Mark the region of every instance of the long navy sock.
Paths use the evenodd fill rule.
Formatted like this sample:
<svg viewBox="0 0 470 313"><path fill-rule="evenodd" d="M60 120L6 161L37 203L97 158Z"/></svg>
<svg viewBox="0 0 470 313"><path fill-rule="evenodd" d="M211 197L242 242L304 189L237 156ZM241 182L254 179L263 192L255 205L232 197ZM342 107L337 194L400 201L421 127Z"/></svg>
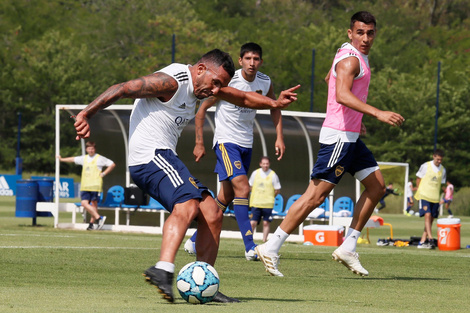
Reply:
<svg viewBox="0 0 470 313"><path fill-rule="evenodd" d="M255 247L256 245L253 240L253 235L249 217L249 213L248 198L236 198L233 200L235 216L245 245L246 252Z"/></svg>

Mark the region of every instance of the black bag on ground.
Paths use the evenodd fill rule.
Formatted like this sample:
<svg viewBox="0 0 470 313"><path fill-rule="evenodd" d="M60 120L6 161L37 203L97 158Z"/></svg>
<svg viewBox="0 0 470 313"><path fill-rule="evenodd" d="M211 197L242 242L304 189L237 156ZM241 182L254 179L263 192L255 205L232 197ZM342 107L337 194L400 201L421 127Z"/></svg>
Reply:
<svg viewBox="0 0 470 313"><path fill-rule="evenodd" d="M131 186L124 188L124 204L129 205L147 205L148 203L148 198L146 194L138 187L134 185L131 185Z"/></svg>

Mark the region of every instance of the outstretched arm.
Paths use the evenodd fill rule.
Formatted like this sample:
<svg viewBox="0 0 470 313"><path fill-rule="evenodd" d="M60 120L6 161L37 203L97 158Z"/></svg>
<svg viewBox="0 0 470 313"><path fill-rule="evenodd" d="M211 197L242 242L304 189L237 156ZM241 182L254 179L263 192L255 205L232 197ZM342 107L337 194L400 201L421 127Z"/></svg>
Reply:
<svg viewBox="0 0 470 313"><path fill-rule="evenodd" d="M61 162L74 163L75 161L75 157L66 157L64 158L59 155L58 154L57 159Z"/></svg>
<svg viewBox="0 0 470 313"><path fill-rule="evenodd" d="M158 72L126 82L114 85L110 87L103 93L94 100L76 116L76 120L74 124L77 132L77 141L81 138L88 138L90 135L90 128L87 120L93 116L97 112L107 107L120 99L125 98L137 99L138 98L158 98L164 101L168 101L174 94L178 87L177 83L173 78L166 74Z"/></svg>
<svg viewBox="0 0 470 313"><path fill-rule="evenodd" d="M197 112L195 116L195 146L193 150L193 154L196 162L199 162L202 157L206 154L205 151L203 135L203 128L205 120L206 112L209 108L216 104L218 100L214 97L210 97L202 103Z"/></svg>
<svg viewBox="0 0 470 313"><path fill-rule="evenodd" d="M405 119L400 114L389 111L382 111L358 99L351 91L353 85L354 79L359 72L360 68L358 59L354 57L349 57L337 63L336 68L337 77L336 80L336 101L339 103L357 111L371 116L384 123L394 126L401 126Z"/></svg>
<svg viewBox="0 0 470 313"><path fill-rule="evenodd" d="M221 88L215 96L218 98L242 107L246 107L254 109L268 109L273 108L280 109L285 108L293 102L297 100L297 93L293 92L300 88L300 84L296 86L283 91L282 91L278 99L276 100L270 98L262 95L255 92L247 92L241 91L232 87L227 87Z"/></svg>

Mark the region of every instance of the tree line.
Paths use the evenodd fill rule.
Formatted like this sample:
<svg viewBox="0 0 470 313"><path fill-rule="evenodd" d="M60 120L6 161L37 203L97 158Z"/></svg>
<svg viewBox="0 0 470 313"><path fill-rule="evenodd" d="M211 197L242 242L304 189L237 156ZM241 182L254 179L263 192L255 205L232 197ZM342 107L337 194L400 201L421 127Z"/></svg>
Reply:
<svg viewBox="0 0 470 313"><path fill-rule="evenodd" d="M17 114L22 113L21 155L25 171L54 172L54 108L56 104L87 104L110 85L148 74L170 63L172 58L172 35L176 38L175 62L193 64L206 51L217 48L230 52L236 62L240 45L251 40L263 46L264 63L261 71L271 76L276 92L300 83L299 100L288 110L326 112L327 87L324 78L328 72L334 55L339 46L348 40L346 33L351 15L358 10L368 10L376 16L378 24L377 38L370 54L372 77L368 102L381 109L399 112L407 119L401 128L391 128L369 117L364 118L368 135L363 139L380 161L410 163L411 174L416 172L420 164L431 159L434 143L438 72L438 63L441 62L437 138L437 146L448 154L443 163L456 186L470 186L470 171L466 171L470 158L470 143L466 139L470 130L470 117L467 113L470 96L470 2L463 0L384 0L380 1L310 0L204 0L87 0L6 0L0 4L0 30L2 34L0 89L2 112L0 116L0 169L7 171L15 167ZM64 141L62 152L65 156L79 153L75 141ZM64 138L73 138L73 128L61 133Z"/></svg>

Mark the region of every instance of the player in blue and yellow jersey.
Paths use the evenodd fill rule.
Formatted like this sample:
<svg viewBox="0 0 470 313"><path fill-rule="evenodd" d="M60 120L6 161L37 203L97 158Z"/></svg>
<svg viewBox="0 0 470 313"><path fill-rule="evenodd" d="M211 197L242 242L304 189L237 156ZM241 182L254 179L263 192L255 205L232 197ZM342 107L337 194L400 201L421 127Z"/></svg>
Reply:
<svg viewBox="0 0 470 313"><path fill-rule="evenodd" d="M207 109L216 105L215 118L215 132L213 140L213 146L217 159L215 170L219 177L220 189L216 199L218 206L224 211L232 201L236 219L245 245L245 256L247 260L257 260L254 250L256 246L253 240L253 235L249 215L249 199L250 187L247 175L251 160L253 140L253 125L257 110L250 108L245 108L224 100L219 101L216 97L211 97L201 105L195 119L196 131L196 141L193 153L197 163L206 154L203 139L203 127ZM259 69L263 63L262 49L258 44L250 42L242 45L240 52L239 63L242 68L236 71L228 86L248 92L252 91L266 96L270 98L275 99L272 83L270 77L260 72ZM277 136L275 144L275 154L281 159L285 150L282 129L282 116L280 110L271 108L271 115L275 128ZM191 248L193 242L195 242L196 234L185 243L185 249L189 252L193 252Z"/></svg>

